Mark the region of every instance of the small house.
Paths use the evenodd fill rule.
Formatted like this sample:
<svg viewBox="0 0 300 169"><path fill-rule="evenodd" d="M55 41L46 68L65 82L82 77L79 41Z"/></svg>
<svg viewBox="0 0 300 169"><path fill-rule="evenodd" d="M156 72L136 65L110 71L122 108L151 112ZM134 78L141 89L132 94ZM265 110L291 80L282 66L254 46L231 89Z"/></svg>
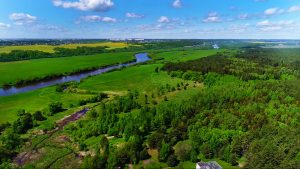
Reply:
<svg viewBox="0 0 300 169"><path fill-rule="evenodd" d="M196 169L222 169L222 168L217 162L213 161L211 162L200 162L196 163Z"/></svg>

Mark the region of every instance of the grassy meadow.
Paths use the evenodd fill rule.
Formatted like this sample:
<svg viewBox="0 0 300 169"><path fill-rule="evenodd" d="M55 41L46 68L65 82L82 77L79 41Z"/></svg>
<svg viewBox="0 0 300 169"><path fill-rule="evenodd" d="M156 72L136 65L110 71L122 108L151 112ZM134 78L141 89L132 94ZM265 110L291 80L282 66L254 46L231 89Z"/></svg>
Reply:
<svg viewBox="0 0 300 169"><path fill-rule="evenodd" d="M43 77L48 75L69 73L73 72L77 70L86 69L92 67L99 67L121 63L130 61L135 58L133 53L107 53L102 54L83 56L78 56L58 58L47 58L30 60L11 62L0 62L0 72L1 76L0 81L0 86L7 83L11 83L13 84L17 81L31 79L39 77Z"/></svg>
<svg viewBox="0 0 300 169"><path fill-rule="evenodd" d="M19 46L6 46L0 47L0 53L8 53L12 51L13 50L34 50L46 52L50 53L54 53L54 48L59 47L61 48L74 49L78 47L96 47L107 46L109 50L110 49L113 49L129 47L130 45L126 43L120 42L98 42L100 43L95 43L77 44L68 44L53 46L55 45L37 45Z"/></svg>
<svg viewBox="0 0 300 169"><path fill-rule="evenodd" d="M205 57L216 54L218 52L223 52L227 50L211 50L213 49L207 50L194 50L188 49L186 50L182 50L176 51L178 50L173 51L155 52L152 53L152 57L155 59L164 61L175 62L180 62L185 61L198 59L204 57Z"/></svg>
<svg viewBox="0 0 300 169"><path fill-rule="evenodd" d="M95 91L104 91L123 92L132 89L136 89L143 92L151 91L161 86L160 85L168 83L173 86L183 81L180 79L171 78L166 72L162 72L156 73L155 71L156 67L160 67L162 64L151 64L149 65L141 65L127 68L109 73L106 73L99 76L95 76L84 80L79 86L80 89L83 89Z"/></svg>
<svg viewBox="0 0 300 169"><path fill-rule="evenodd" d="M69 108L71 104L76 105L77 105L80 99L89 98L93 95L89 94L86 94L68 93L67 92L63 93L59 93L55 91L55 87L49 87L41 89L20 94L3 97L0 97L0 123L3 123L8 121L10 122L16 119L18 110L23 109L24 109L28 112L33 113L36 111L48 111L48 105L52 102L58 101L63 103L64 108Z"/></svg>

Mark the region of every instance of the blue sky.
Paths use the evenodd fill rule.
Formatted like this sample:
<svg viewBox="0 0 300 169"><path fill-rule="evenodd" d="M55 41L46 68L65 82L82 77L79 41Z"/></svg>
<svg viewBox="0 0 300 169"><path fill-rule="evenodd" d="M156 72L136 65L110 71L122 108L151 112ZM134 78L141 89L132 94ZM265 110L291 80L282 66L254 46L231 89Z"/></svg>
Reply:
<svg viewBox="0 0 300 169"><path fill-rule="evenodd" d="M212 39L217 38L248 39L274 39L278 38L293 39L300 39L300 0L0 0L0 38L187 38Z"/></svg>

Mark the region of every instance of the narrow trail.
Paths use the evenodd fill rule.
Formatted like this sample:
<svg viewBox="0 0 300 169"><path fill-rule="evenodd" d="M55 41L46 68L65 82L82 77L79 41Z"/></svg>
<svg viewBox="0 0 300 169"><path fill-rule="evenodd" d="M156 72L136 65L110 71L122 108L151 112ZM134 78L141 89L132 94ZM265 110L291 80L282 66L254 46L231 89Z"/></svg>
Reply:
<svg viewBox="0 0 300 169"><path fill-rule="evenodd" d="M54 134L63 129L63 127L70 123L78 120L86 114L90 109L89 108L85 108L81 110L76 112L71 115L64 118L56 123L57 125L58 126L54 129L46 133L47 137L44 138L33 146L31 149L32 150L26 151L21 153L15 157L14 162L19 166L23 166L27 162L29 161L31 156L39 151L37 147L43 143L46 140L50 139ZM51 165L55 163L55 161L56 161L65 156L65 155L57 159L53 162L51 164L48 168L52 166ZM32 142L30 142L30 145L32 145ZM94 106L93 107L97 106L97 104ZM73 153L73 152L74 151L70 152Z"/></svg>
<svg viewBox="0 0 300 169"><path fill-rule="evenodd" d="M60 156L55 159L44 168L46 169L50 169L53 164L54 164L59 160L65 157L66 156L67 156L74 153L75 155L75 153L72 149L68 149L71 151L67 153Z"/></svg>

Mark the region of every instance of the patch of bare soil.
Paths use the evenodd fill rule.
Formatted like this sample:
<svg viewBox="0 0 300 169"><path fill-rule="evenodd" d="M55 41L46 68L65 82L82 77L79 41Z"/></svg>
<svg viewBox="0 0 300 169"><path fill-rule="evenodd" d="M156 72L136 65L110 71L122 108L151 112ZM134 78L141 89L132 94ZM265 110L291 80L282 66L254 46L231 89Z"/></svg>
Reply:
<svg viewBox="0 0 300 169"><path fill-rule="evenodd" d="M71 122L75 121L79 119L83 116L88 112L88 109L87 108L83 108L85 109L76 112L69 116L68 116L57 122L57 126L59 126L53 130L46 133L47 137L39 142L34 147L19 154L14 159L15 164L20 167L27 163L34 161L42 155L41 151L44 149L37 149L36 147L47 140L51 139L52 136L59 131L63 129L64 126ZM54 139L54 142L60 143L64 143L72 141L66 136L62 135ZM31 143L29 142L26 147L30 147Z"/></svg>
<svg viewBox="0 0 300 169"><path fill-rule="evenodd" d="M27 163L38 160L44 153L45 152L44 148L40 148L42 149L38 149L33 151L23 152L19 154L18 155L14 160L17 164L18 166L22 166Z"/></svg>
<svg viewBox="0 0 300 169"><path fill-rule="evenodd" d="M64 135L61 135L59 136L54 139L54 142L61 144L62 143L71 142L70 138L68 136Z"/></svg>
<svg viewBox="0 0 300 169"><path fill-rule="evenodd" d="M148 160L143 160L143 164L146 165L151 163L153 161L150 159L146 159Z"/></svg>

